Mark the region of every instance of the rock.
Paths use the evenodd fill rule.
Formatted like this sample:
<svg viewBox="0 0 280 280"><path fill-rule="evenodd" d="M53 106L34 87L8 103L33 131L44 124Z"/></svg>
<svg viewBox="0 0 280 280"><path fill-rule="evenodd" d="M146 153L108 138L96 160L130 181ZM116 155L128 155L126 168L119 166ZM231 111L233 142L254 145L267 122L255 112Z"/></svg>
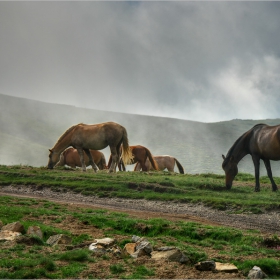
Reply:
<svg viewBox="0 0 280 280"><path fill-rule="evenodd" d="M39 226L30 226L27 231L27 235L30 235L37 236L41 239L43 239L43 234Z"/></svg>
<svg viewBox="0 0 280 280"><path fill-rule="evenodd" d="M1 230L6 230L10 231L23 233L24 232L24 228L22 224L21 223L17 221L18 222L14 222L6 225L1 228Z"/></svg>
<svg viewBox="0 0 280 280"><path fill-rule="evenodd" d="M73 241L72 240L69 236L62 234L57 234L59 235L50 236L48 240L45 242L49 245L54 246L60 244L69 244Z"/></svg>
<svg viewBox="0 0 280 280"><path fill-rule="evenodd" d="M153 250L152 246L149 241L144 240L144 241L137 242L136 245L136 251L143 249L144 250L146 254L150 254Z"/></svg>
<svg viewBox="0 0 280 280"><path fill-rule="evenodd" d="M97 253L106 253L106 249L101 245L96 243L93 243L89 245L89 250L93 251Z"/></svg>
<svg viewBox="0 0 280 280"><path fill-rule="evenodd" d="M132 255L136 250L136 243L127 243L124 247L124 254L128 255Z"/></svg>
<svg viewBox="0 0 280 280"><path fill-rule="evenodd" d="M157 260L162 260L164 259L170 261L178 262L182 263L186 263L188 260L188 258L178 249L171 249L173 250L159 251L155 251L151 252L151 258Z"/></svg>
<svg viewBox="0 0 280 280"><path fill-rule="evenodd" d="M231 273L238 272L238 268L234 265L229 263L223 263L217 262L215 263L216 265L216 271L218 272L222 272Z"/></svg>
<svg viewBox="0 0 280 280"><path fill-rule="evenodd" d="M111 252L115 255L118 255L119 256L123 254L123 252L121 248L116 245L114 245L114 246L106 250L110 252Z"/></svg>
<svg viewBox="0 0 280 280"><path fill-rule="evenodd" d="M262 271L260 267L256 266L254 266L249 272L248 276L246 276L250 279L262 279L267 278L267 275Z"/></svg>
<svg viewBox="0 0 280 280"><path fill-rule="evenodd" d="M16 238L16 243L21 244L23 244L31 246L36 245L43 245L44 243L42 239L34 237L35 236L29 236L21 235Z"/></svg>
<svg viewBox="0 0 280 280"><path fill-rule="evenodd" d="M163 247L157 248L156 251L167 251L172 250L177 248L173 246L165 246Z"/></svg>
<svg viewBox="0 0 280 280"><path fill-rule="evenodd" d="M133 235L132 238L132 242L135 243L139 241L140 239L140 237L135 235Z"/></svg>
<svg viewBox="0 0 280 280"><path fill-rule="evenodd" d="M104 238L102 239L96 239L95 238L94 243L104 246L102 247L107 247L111 246L115 243L115 239L109 238Z"/></svg>
<svg viewBox="0 0 280 280"><path fill-rule="evenodd" d="M146 250L145 252L144 248L141 248L137 250L133 253L130 255L134 258L136 258L147 255Z"/></svg>
<svg viewBox="0 0 280 280"><path fill-rule="evenodd" d="M12 231L6 230L1 230L0 233L0 240L9 241L14 240L19 236L22 234L19 232Z"/></svg>
<svg viewBox="0 0 280 280"><path fill-rule="evenodd" d="M195 268L200 271L214 271L216 267L216 265L215 261L211 261L211 260L209 261L204 261L200 262L195 265Z"/></svg>
<svg viewBox="0 0 280 280"><path fill-rule="evenodd" d="M135 243L135 247L135 251L129 254L134 258L137 258L146 255L150 255L153 249L150 243L151 242L149 242L143 238L139 238L137 243ZM133 245L129 245L131 246L131 249L133 249ZM130 244L134 244L134 243L128 243Z"/></svg>

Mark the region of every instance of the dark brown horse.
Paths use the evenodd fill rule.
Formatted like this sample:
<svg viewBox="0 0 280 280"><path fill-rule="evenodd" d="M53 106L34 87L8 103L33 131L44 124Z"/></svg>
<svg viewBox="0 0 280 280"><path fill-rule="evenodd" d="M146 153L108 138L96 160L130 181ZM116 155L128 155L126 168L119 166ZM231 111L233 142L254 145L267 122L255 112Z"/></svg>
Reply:
<svg viewBox="0 0 280 280"><path fill-rule="evenodd" d="M146 168L145 164L147 157L150 161L154 170L158 170L158 167L156 161L154 160L152 155L149 149L145 147L140 145L135 145L137 146L130 146L130 149L133 156L133 158L130 163L131 164L139 163L143 171L147 171L147 166ZM121 158L119 163L118 165L120 172L121 170L125 171L125 167ZM108 161L108 167L110 167L111 161L111 156Z"/></svg>
<svg viewBox="0 0 280 280"><path fill-rule="evenodd" d="M80 160L79 154L77 150L71 147L67 149L61 154L60 159L56 166L62 166L67 165L73 168L80 167L82 167L82 164ZM95 150L90 150L93 160L100 170L106 169L106 160L104 155L102 152ZM89 166L90 165L88 156L84 153L85 166Z"/></svg>
<svg viewBox="0 0 280 280"><path fill-rule="evenodd" d="M237 175L238 171L237 165L239 162L246 154L251 154L255 169L255 182L256 180L255 189L256 192L260 191L259 175L259 171L260 159L264 162L267 172L267 174L271 182L273 191L277 191L277 187L273 179L271 169L270 160L274 160L276 161L280 160L280 125L274 126L269 126L265 124L257 124L238 138L228 152L226 157L223 156L224 162L223 160L222 168L224 169L226 177L226 188L229 189L231 188L234 177Z"/></svg>
<svg viewBox="0 0 280 280"><path fill-rule="evenodd" d="M84 150L89 158L89 163L93 168L95 172L98 169L93 159L89 150L101 150L109 146L110 148L112 159L112 163L108 172L112 172L116 171L116 166L119 161L121 149L122 151L122 157L125 164L130 163L132 156L128 140L126 128L114 122L103 123L90 125L80 123L69 128L58 140L52 149L50 149L48 168L52 169L55 164L59 161L60 154L67 148L71 146L77 149L82 163L82 167L83 171L86 171L86 167L84 159Z"/></svg>
<svg viewBox="0 0 280 280"><path fill-rule="evenodd" d="M153 158L156 162L158 166L158 170L162 170L166 169L171 172L174 172L174 169L176 163L178 169L181 174L184 174L184 169L182 165L180 163L175 157L167 155L160 155L158 156L153 156ZM147 159L144 166L146 166L148 171L153 169L150 162L148 158ZM141 169L141 167L139 163L137 162L135 167L134 170L135 171L140 171Z"/></svg>

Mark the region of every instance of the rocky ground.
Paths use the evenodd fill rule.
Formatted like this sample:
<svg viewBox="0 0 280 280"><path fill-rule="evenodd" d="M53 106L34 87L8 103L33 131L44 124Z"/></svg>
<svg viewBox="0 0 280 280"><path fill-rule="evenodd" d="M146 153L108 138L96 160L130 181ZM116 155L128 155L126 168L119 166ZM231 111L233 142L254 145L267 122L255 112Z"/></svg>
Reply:
<svg viewBox="0 0 280 280"><path fill-rule="evenodd" d="M273 211L262 214L230 214L229 211L220 211L206 207L201 204L195 204L153 201L131 199L109 198L100 198L67 192L52 192L49 188L20 186L0 186L0 195L8 195L26 197L40 198L61 203L67 203L67 207L80 207L109 209L114 211L125 212L132 216L144 219L159 217L170 220L179 220L192 221L212 225L220 225L243 229L258 229L265 235L280 234L280 212ZM198 272L195 268L191 269L184 266L177 266L171 263L150 263L150 266L155 268L156 275L150 278L169 278L208 279L219 279L247 278L240 274L216 274L212 272ZM65 220L62 226L65 228L72 226L68 229L75 233L89 232L94 235L98 235L98 238L102 237L102 232L92 232L96 229L80 224L76 225ZM112 260L108 261L104 260L96 267L92 268L95 272L101 267L104 269ZM144 257L135 262L143 262L146 266L147 261ZM101 274L96 278L105 278L106 274Z"/></svg>

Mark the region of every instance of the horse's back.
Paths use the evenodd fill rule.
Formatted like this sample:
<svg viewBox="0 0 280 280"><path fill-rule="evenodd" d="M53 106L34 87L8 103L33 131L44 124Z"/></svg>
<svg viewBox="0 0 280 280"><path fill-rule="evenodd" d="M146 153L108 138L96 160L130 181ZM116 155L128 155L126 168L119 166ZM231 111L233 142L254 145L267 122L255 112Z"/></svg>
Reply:
<svg viewBox="0 0 280 280"><path fill-rule="evenodd" d="M73 131L72 138L73 146L81 147L79 146L85 147L89 149L96 150L101 150L105 148L110 144L118 144L123 138L125 132L125 128L119 124L112 122L104 122L106 123L92 124L84 124L82 123L77 125L75 130Z"/></svg>
<svg viewBox="0 0 280 280"><path fill-rule="evenodd" d="M161 170L168 169L168 171L170 171L174 172L175 158L171 156L167 155L162 155L160 156L154 156L154 159L157 161L159 169Z"/></svg>
<svg viewBox="0 0 280 280"><path fill-rule="evenodd" d="M264 124L261 124L257 125L252 128L252 132L250 144L250 149L251 153L256 154L260 154L261 157L270 159L275 160L279 160L280 158L280 125L272 126L271 126Z"/></svg>

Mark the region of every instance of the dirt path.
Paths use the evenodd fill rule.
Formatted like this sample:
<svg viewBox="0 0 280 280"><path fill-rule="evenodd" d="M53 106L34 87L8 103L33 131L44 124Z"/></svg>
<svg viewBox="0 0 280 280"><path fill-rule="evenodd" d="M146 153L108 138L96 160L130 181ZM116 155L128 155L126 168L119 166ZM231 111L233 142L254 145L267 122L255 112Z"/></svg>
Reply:
<svg viewBox="0 0 280 280"><path fill-rule="evenodd" d="M153 218L162 218L170 220L185 220L212 225L220 225L243 229L257 229L264 233L273 234L280 234L280 211L273 211L262 214L230 214L229 211L221 211L210 208L200 204L180 203L144 200L132 199L110 198L102 198L89 196L68 192L54 192L47 188L20 186L15 187L11 186L0 186L0 195L7 195L45 199L57 202L71 204L74 206L78 205L81 207L100 208L129 213L132 216L144 219Z"/></svg>

